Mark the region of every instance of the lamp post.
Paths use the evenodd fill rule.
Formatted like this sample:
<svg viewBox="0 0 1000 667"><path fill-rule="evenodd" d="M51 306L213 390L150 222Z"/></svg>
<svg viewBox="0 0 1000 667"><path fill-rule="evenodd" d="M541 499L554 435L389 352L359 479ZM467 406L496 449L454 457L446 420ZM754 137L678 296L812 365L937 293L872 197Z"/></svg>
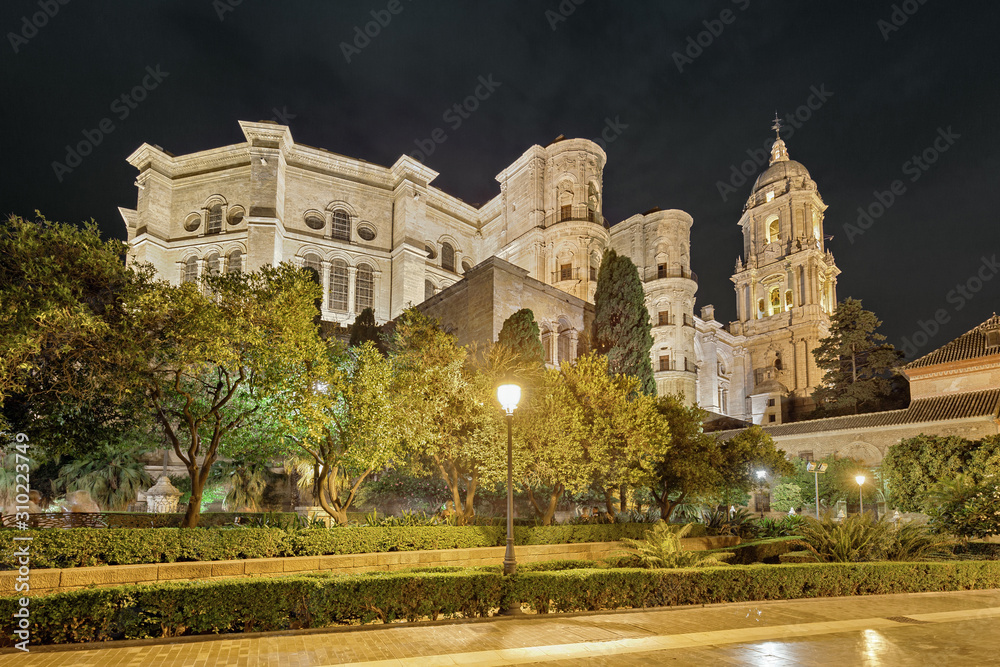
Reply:
<svg viewBox="0 0 1000 667"><path fill-rule="evenodd" d="M863 515L863 484L865 483L866 479L865 475L860 474L855 477L856 482L859 484L859 492L860 514Z"/></svg>
<svg viewBox="0 0 1000 667"><path fill-rule="evenodd" d="M758 501L760 508L760 514L762 519L764 518L763 501L763 494L764 484L766 476L766 471L761 469L756 471L756 475L759 482L759 490Z"/></svg>
<svg viewBox="0 0 1000 667"><path fill-rule="evenodd" d="M516 566L513 544L513 503L512 480L512 417L521 396L521 388L516 384L509 383L498 386L497 397L506 414L507 432L507 531L506 550L503 565L504 575L514 574Z"/></svg>

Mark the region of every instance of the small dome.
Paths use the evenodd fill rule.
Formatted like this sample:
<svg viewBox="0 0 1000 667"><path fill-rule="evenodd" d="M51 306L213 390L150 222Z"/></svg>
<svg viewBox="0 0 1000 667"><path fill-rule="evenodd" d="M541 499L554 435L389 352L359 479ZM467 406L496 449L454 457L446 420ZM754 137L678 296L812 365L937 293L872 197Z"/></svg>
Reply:
<svg viewBox="0 0 1000 667"><path fill-rule="evenodd" d="M766 394L772 394L776 393L783 394L788 394L789 390L782 383L777 380L772 378L764 381L757 385L752 394L753 395Z"/></svg>
<svg viewBox="0 0 1000 667"><path fill-rule="evenodd" d="M773 164L759 176L754 185L753 190L753 194L774 183L788 179L792 179L803 178L807 180L812 180L808 171L801 163L790 159L777 162Z"/></svg>

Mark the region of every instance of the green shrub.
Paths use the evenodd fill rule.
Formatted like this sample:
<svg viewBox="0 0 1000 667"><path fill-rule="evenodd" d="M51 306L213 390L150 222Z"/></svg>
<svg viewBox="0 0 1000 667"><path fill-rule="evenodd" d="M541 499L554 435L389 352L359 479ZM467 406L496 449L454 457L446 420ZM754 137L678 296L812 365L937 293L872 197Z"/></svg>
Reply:
<svg viewBox="0 0 1000 667"><path fill-rule="evenodd" d="M803 542L798 537L776 537L748 542L732 547L728 547L724 550L733 553L727 562L734 564L748 564L758 563L777 564L781 562L781 556L804 546ZM810 551L811 561L815 561L815 557Z"/></svg>
<svg viewBox="0 0 1000 667"><path fill-rule="evenodd" d="M498 526L408 526L390 527L314 528L299 530L285 530L274 527L217 529L196 528L104 529L41 529L26 531L0 530L0 548L3 552L0 569L15 569L13 535L32 536L32 567L49 568L156 563L166 562L344 554L501 546L505 544L506 528ZM514 527L515 545L526 545L616 541L626 538L642 538L650 528L649 524L599 524L543 527Z"/></svg>
<svg viewBox="0 0 1000 667"><path fill-rule="evenodd" d="M951 540L934 534L926 527L915 524L896 526L884 520L875 520L869 515L852 515L837 523L829 513L819 521L808 516L800 528L800 532L808 549L814 553L817 560L824 562L856 562L886 560L919 560L947 553Z"/></svg>
<svg viewBox="0 0 1000 667"><path fill-rule="evenodd" d="M930 563L819 563L772 566L735 566L689 569L567 569L556 571L524 571L511 577L479 570L384 573L349 575L323 574L217 580L208 582L167 582L148 585L85 589L31 598L32 643L45 644L326 627L335 625L491 615L515 600L543 613L835 596L1000 588L1000 561L960 561ZM0 598L0 643L11 645L16 598Z"/></svg>
<svg viewBox="0 0 1000 667"><path fill-rule="evenodd" d="M787 512L791 509L797 509L801 507L803 502L800 485L791 483L786 483L775 486L771 494L771 506L774 511L783 512Z"/></svg>
<svg viewBox="0 0 1000 667"><path fill-rule="evenodd" d="M626 538L622 542L633 550L629 555L637 558L644 568L658 568L701 567L723 564L722 560L704 551L683 551L680 540L690 532L692 524L677 526L661 521L641 540Z"/></svg>
<svg viewBox="0 0 1000 667"><path fill-rule="evenodd" d="M959 475L955 479L946 481L933 485L925 497L925 509L931 518L931 523L937 530L964 538L983 538L1000 534L1000 483L990 480L981 484L975 484L970 476Z"/></svg>

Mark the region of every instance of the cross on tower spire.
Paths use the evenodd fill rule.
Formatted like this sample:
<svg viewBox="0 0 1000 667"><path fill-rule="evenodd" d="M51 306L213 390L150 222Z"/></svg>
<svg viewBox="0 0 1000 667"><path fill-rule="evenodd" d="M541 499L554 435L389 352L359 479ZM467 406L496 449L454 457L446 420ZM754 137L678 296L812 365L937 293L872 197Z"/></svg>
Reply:
<svg viewBox="0 0 1000 667"><path fill-rule="evenodd" d="M769 165L772 165L776 162L785 161L789 161L788 153L784 143L780 136L782 122L776 111L774 121L771 127L776 133L776 139L772 146Z"/></svg>
<svg viewBox="0 0 1000 667"><path fill-rule="evenodd" d="M778 116L777 112L775 112L775 116L774 121L771 127L771 129L775 130L777 139L780 139L781 120Z"/></svg>

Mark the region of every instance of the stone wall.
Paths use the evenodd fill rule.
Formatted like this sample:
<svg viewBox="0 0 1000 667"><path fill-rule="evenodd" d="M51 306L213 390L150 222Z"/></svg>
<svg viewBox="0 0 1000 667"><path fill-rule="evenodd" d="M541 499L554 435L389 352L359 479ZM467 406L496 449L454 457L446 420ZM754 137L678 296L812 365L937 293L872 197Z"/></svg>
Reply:
<svg viewBox="0 0 1000 667"><path fill-rule="evenodd" d="M410 568L448 566L467 567L502 564L506 547L484 547L480 548L386 552L362 554L187 562L52 569L33 569L30 574L31 596L98 586L107 586L259 576L277 576L319 572L345 574L392 571ZM599 560L623 551L619 541L568 544L519 546L514 549L518 563L568 559ZM739 544L739 538L684 538L681 543L686 550L701 550ZM24 595L15 591L18 571L0 571L0 596Z"/></svg>

